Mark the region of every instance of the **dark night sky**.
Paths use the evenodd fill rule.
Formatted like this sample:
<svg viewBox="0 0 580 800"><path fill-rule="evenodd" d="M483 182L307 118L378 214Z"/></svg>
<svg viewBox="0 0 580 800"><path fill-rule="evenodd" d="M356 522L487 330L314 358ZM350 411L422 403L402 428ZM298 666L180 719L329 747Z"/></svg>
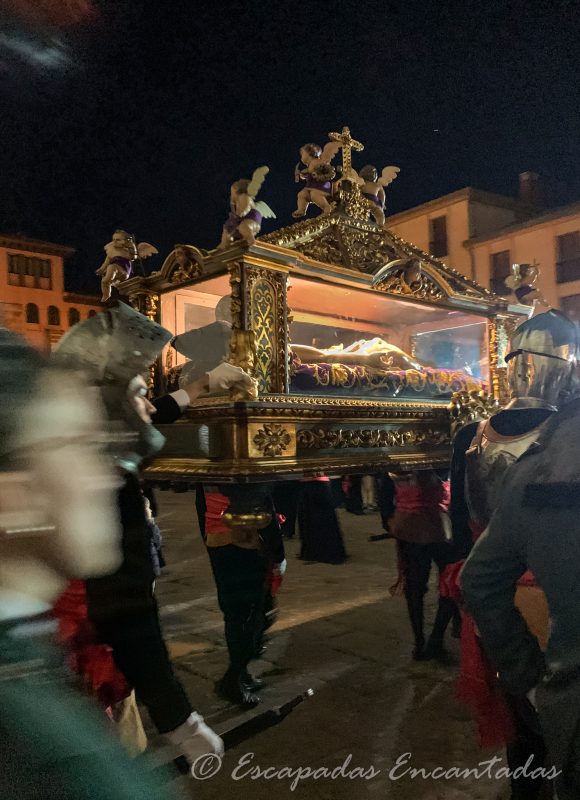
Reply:
<svg viewBox="0 0 580 800"><path fill-rule="evenodd" d="M272 169L260 195L277 211L278 223L266 222L264 229L289 224L296 191L292 176L300 144L325 141L327 132L346 125L367 147L354 163L399 164L401 174L387 194L391 213L467 185L509 194L516 193L518 173L529 168L567 183L567 199L579 198L580 116L580 3L552 0L488 2L345 0L318 2L212 0L117 0L110 2L91 1L97 12L68 26L53 16L54 26L28 24L5 15L0 43L0 229L71 244L80 251L68 270L68 288L98 290L94 273L114 227L121 226L156 244L164 256L175 241L214 247L228 209L229 183L265 163ZM89 0L30 0L30 5L60 8L69 3L89 8ZM146 261L148 269L159 268L162 257ZM15 6L14 0L0 0L0 6Z"/></svg>

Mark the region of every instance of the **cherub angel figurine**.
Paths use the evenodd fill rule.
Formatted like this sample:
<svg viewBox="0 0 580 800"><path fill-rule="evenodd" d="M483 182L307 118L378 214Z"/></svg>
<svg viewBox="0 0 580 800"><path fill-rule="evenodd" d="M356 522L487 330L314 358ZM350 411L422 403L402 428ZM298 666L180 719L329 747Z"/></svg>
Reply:
<svg viewBox="0 0 580 800"><path fill-rule="evenodd" d="M230 214L223 227L221 241L216 250L223 250L234 241L244 240L248 245L253 245L256 237L260 231L263 218L276 219L275 215L271 208L264 202L255 199L270 169L266 166L255 169L251 180L241 179L232 184L230 191Z"/></svg>
<svg viewBox="0 0 580 800"><path fill-rule="evenodd" d="M371 203L371 213L376 223L382 227L385 222L385 195L384 188L394 181L398 176L400 169L395 166L388 166L383 169L379 178L377 168L372 165L367 165L360 170L358 174L361 180L361 189L363 196L367 198Z"/></svg>
<svg viewBox="0 0 580 800"><path fill-rule="evenodd" d="M292 215L295 219L305 216L308 207L311 202L319 207L325 215L331 212L332 207L329 201L332 189L332 182L336 175L336 171L330 163L342 147L339 141L330 141L322 148L316 144L307 144L300 148L300 161L295 170L295 176L296 182L305 181L305 186L298 194L297 208ZM300 169L301 165L305 165L305 169Z"/></svg>
<svg viewBox="0 0 580 800"><path fill-rule="evenodd" d="M514 292L518 303L530 306L535 306L536 302L545 307L549 305L543 296L539 289L535 288L535 284L539 276L540 271L538 266L535 262L534 264L512 264L512 275L505 279L505 285Z"/></svg>
<svg viewBox="0 0 580 800"><path fill-rule="evenodd" d="M109 300L111 296L112 288L128 279L131 275L133 261L146 258L159 252L155 246L145 242L136 244L133 236L121 229L117 229L114 233L111 241L105 246L106 258L100 268L96 271L97 275L101 276L102 302Z"/></svg>

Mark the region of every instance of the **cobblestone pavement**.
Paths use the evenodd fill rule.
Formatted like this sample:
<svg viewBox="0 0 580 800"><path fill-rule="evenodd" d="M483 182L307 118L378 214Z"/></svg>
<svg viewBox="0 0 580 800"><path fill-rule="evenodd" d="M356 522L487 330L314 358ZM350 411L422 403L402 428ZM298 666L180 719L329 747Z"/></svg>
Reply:
<svg viewBox="0 0 580 800"><path fill-rule="evenodd" d="M259 715L288 701L311 687L315 692L278 724L263 730L227 752L220 772L210 779L177 778L173 783L182 796L208 800L251 797L260 800L299 797L315 800L360 800L367 798L430 800L493 800L507 796L505 782L485 777L433 780L406 775L404 766L391 773L398 758L410 752L407 768L472 767L495 754L479 751L474 726L465 710L453 698L455 666L411 662L412 641L403 598L391 598L387 589L396 580L396 559L393 541L368 542L368 535L381 532L378 514L356 517L341 511L340 516L350 557L344 565L309 564L297 560L298 541L287 543L288 569L280 595L280 616L265 658L251 666L267 683L262 706L250 714ZM163 494L159 496L167 566L157 588L164 627L176 668L197 708L220 733L248 718L214 696L213 682L223 674L227 660L221 619L208 560L195 519L193 494ZM291 777L232 777L232 773L249 752L255 754L236 776L246 775L251 768L336 768L351 760L336 777L304 778L293 791ZM427 600L427 621L433 619L435 592L431 591ZM451 657L457 662L458 643L450 639ZM159 760L168 760L169 754L161 746L156 752ZM350 771L358 767L366 773L366 779Z"/></svg>

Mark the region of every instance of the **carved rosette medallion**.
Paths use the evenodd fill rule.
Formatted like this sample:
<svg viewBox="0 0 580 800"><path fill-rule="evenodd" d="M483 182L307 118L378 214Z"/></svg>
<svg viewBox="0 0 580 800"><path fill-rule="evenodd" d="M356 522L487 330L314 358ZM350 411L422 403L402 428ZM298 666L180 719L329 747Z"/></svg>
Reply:
<svg viewBox="0 0 580 800"><path fill-rule="evenodd" d="M276 457L291 456L295 455L296 449L296 442L295 433L292 426L287 427L279 423L273 423L254 424L250 426L250 439L251 449L254 455L258 455L264 457Z"/></svg>

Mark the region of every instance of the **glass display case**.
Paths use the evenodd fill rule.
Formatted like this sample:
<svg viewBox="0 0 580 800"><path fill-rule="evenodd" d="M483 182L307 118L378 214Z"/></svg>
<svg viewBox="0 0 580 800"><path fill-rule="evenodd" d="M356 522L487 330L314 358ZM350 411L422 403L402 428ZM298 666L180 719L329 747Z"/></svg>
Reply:
<svg viewBox="0 0 580 800"><path fill-rule="evenodd" d="M414 303L373 291L291 275L287 282L287 301L291 318L288 331L289 393L356 398L392 398L429 399L440 403L448 401L454 391L485 389L489 386L489 364L486 317L474 313ZM177 335L215 322L215 305L230 292L228 275L221 275L162 295L160 321ZM175 351L168 356L172 364L170 384L174 387L187 357ZM260 390L268 390L266 376L261 375Z"/></svg>
<svg viewBox="0 0 580 800"><path fill-rule="evenodd" d="M505 367L503 359L510 331L529 314L529 309L515 306L369 220L368 209L356 204L356 189L346 186L333 213L304 221L259 238L251 247L235 244L223 251L204 252L190 245L177 245L158 274L129 280L123 287L133 305L177 334L214 324L218 301L229 296L231 335L227 359L251 372L257 380L258 395L207 396L194 402L179 423L162 430L168 440L164 451L148 471L149 478L193 483L202 479L242 483L327 474L344 474L387 469L437 466L449 461L451 436L450 407L472 413L489 401L505 400ZM151 379L157 392L176 389L186 358L168 346Z"/></svg>

